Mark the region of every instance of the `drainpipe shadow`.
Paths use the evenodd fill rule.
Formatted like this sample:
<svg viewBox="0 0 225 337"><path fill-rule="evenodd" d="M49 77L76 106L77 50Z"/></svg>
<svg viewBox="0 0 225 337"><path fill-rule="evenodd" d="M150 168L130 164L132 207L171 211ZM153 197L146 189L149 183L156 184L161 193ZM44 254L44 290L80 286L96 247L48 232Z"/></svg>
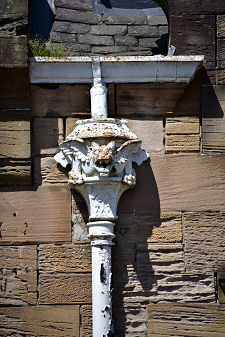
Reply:
<svg viewBox="0 0 225 337"><path fill-rule="evenodd" d="M148 243L151 239L153 228L159 227L161 223L160 216L160 203L157 185L151 166L150 159L139 167L136 168L137 178L137 183L135 188L124 193L119 203L118 210L119 220L116 226L115 231L116 238L112 253L113 287L113 315L115 330L114 337L124 337L129 335L138 336L146 334L145 319L146 306L149 302L151 294L157 281L149 256ZM130 331L135 331L135 335Z"/></svg>

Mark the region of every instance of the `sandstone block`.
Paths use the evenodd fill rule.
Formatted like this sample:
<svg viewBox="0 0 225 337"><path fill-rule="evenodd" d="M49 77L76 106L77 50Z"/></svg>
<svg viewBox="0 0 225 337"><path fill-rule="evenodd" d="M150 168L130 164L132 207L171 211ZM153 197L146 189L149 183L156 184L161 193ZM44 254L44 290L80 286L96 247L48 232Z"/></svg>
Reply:
<svg viewBox="0 0 225 337"><path fill-rule="evenodd" d="M22 246L18 247L0 247L0 305L24 305L31 304L35 305L37 301L37 246Z"/></svg>
<svg viewBox="0 0 225 337"><path fill-rule="evenodd" d="M225 150L224 143L225 145L225 120L224 116L225 108L225 98L224 91L225 87L221 85L222 86L203 86L202 89L203 100L202 107L202 135L203 137L202 142L203 152L224 152Z"/></svg>
<svg viewBox="0 0 225 337"><path fill-rule="evenodd" d="M14 308L10 307L4 308L0 308L0 312L1 328L0 335L5 337L12 336L12 330L15 331L18 336L28 335L31 337L41 336L50 337L58 337L62 335L65 337L70 337L79 336L79 327L80 323L79 314L79 306L72 305L66 306L34 306L19 308L20 307Z"/></svg>
<svg viewBox="0 0 225 337"><path fill-rule="evenodd" d="M161 208L161 212L182 211L224 211L224 201L225 197L224 190L224 180L225 158L219 155L210 156L192 155L169 155L164 156L151 154L151 162L146 162L136 169L137 175L137 184L134 189L125 192L122 196L118 207L119 211L137 213L148 209L148 212L158 212ZM173 187L171 194L171 186Z"/></svg>
<svg viewBox="0 0 225 337"><path fill-rule="evenodd" d="M164 116L171 113L175 110L175 106L178 99L184 91L183 85L173 85L167 84L163 85L153 84L143 84L141 83L137 85L135 84L116 84L116 92L117 112L118 116L124 116L132 114L138 115L155 116Z"/></svg>
<svg viewBox="0 0 225 337"><path fill-rule="evenodd" d="M0 240L1 244L8 244L40 242L71 242L71 197L70 192L67 186L57 185L46 186L46 185L39 188L35 191L30 190L26 191L2 192L0 194L1 212L0 218L1 228L1 235Z"/></svg>
<svg viewBox="0 0 225 337"><path fill-rule="evenodd" d="M92 307L89 305L82 305L81 308L81 329L82 337L92 337Z"/></svg>
<svg viewBox="0 0 225 337"><path fill-rule="evenodd" d="M225 66L225 39L217 39L217 66L220 68L224 68Z"/></svg>
<svg viewBox="0 0 225 337"><path fill-rule="evenodd" d="M164 151L163 136L163 120L162 118L148 119L139 118L141 119L135 118L130 118L126 120L128 121L128 127L135 133L140 140L142 140L142 148L146 150L149 153L163 153Z"/></svg>
<svg viewBox="0 0 225 337"><path fill-rule="evenodd" d="M0 121L0 158L21 158L19 159L26 158L30 158L30 121Z"/></svg>
<svg viewBox="0 0 225 337"><path fill-rule="evenodd" d="M185 264L187 272L201 272L199 273L213 272L221 267L225 267L225 260L224 255L225 247L223 238L225 229L224 230L225 213L221 212L215 213L206 212L202 213L184 213L184 222Z"/></svg>
<svg viewBox="0 0 225 337"><path fill-rule="evenodd" d="M0 87L0 109L3 110L16 110L18 111L22 109L28 109L29 107L29 85L28 68L0 68L0 76L1 80ZM3 111L1 114L1 119L4 119L5 113L3 118ZM27 110L26 113L29 119L29 111Z"/></svg>
<svg viewBox="0 0 225 337"><path fill-rule="evenodd" d="M89 87L86 85L69 85L64 84L60 85L43 85L45 86L33 85L31 87L31 107L33 116L48 116L55 117L60 116L64 117L67 116L82 115L82 114L86 115L90 113L90 108ZM40 101L40 96L42 98Z"/></svg>
<svg viewBox="0 0 225 337"><path fill-rule="evenodd" d="M168 337L176 335L177 336L205 336L209 335L214 336L223 337L225 328L224 323L225 314L224 307L216 304L199 304L193 303L189 304L167 303L152 304L148 305L148 325L147 323L148 331L147 336L151 336L158 337L163 335Z"/></svg>
<svg viewBox="0 0 225 337"><path fill-rule="evenodd" d="M62 273L54 274L40 273L39 290L39 304L73 304L77 303L90 304L91 302L91 274L78 274Z"/></svg>
<svg viewBox="0 0 225 337"><path fill-rule="evenodd" d="M31 164L30 159L10 159L6 158L8 159L1 159L0 162L0 185L30 185L31 183Z"/></svg>
<svg viewBox="0 0 225 337"><path fill-rule="evenodd" d="M218 15L217 18L217 37L220 38L225 38L225 15Z"/></svg>
<svg viewBox="0 0 225 337"><path fill-rule="evenodd" d="M38 263L39 269L41 273L84 273L91 272L91 249L90 244L83 244L81 245L77 244L51 245L40 245L39 248Z"/></svg>
<svg viewBox="0 0 225 337"><path fill-rule="evenodd" d="M59 144L63 141L63 120L60 118L38 118L38 117L33 119L33 131L34 135L33 144L33 155L45 155L54 154L58 152L58 148Z"/></svg>
<svg viewBox="0 0 225 337"><path fill-rule="evenodd" d="M40 158L42 157L38 156L34 158L33 166L34 164L34 182L36 185L40 185L46 183L67 183L68 181L68 174L69 170L64 168L55 161L53 157L46 157Z"/></svg>

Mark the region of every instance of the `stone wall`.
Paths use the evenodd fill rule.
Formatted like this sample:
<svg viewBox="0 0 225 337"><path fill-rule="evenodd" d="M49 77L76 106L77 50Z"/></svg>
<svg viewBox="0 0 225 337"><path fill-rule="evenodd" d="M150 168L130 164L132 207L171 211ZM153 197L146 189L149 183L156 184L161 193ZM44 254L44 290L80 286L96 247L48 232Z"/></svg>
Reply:
<svg viewBox="0 0 225 337"><path fill-rule="evenodd" d="M55 20L53 24L50 36L50 40L53 44L52 48L58 48L63 49L66 55L110 54L111 55L142 55L167 54L168 34L168 27L167 20L165 15L153 16L113 16L98 14L94 14L92 8L92 0L79 1L55 0L56 12Z"/></svg>
<svg viewBox="0 0 225 337"><path fill-rule="evenodd" d="M115 337L174 336L224 336L224 296L222 291L217 291L219 272L225 268L224 253L224 204L225 196L224 173L225 168L224 77L224 16L225 6L223 1L205 2L194 0L170 0L171 39L177 50L177 54L205 54L204 66L186 88L176 84L109 84L108 102L110 116L128 119L128 125L142 141L142 147L150 153L150 160L137 170L137 186L123 195L118 208L119 220L116 226L116 238L113 250L113 296ZM86 235L87 209L79 194L71 193L67 185L67 171L56 165L53 156L58 150L58 145L72 130L77 119L90 117L89 85L57 84L30 85L28 78L26 35L18 36L8 28L0 35L0 70L1 74L0 107L0 168L1 176L0 199L0 336L68 336L91 337L91 264L90 247ZM175 107L173 99L182 94ZM26 2L18 1L21 6L26 10Z"/></svg>

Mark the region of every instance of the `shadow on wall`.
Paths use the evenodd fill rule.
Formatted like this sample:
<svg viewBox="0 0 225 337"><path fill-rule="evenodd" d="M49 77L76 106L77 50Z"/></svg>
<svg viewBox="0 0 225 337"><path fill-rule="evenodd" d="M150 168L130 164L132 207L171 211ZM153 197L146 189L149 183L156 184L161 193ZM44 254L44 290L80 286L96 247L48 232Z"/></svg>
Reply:
<svg viewBox="0 0 225 337"><path fill-rule="evenodd" d="M137 179L137 184L135 188L124 193L119 204L118 209L119 221L115 229L116 239L116 243L113 249L112 259L113 277L113 314L115 329L115 337L125 337L134 333L142 335L146 334L145 319L146 306L149 302L150 294L157 282L149 255L148 248L148 241L152 234L153 228L161 226L160 213L160 203L157 185L149 160L140 167L136 167Z"/></svg>
<svg viewBox="0 0 225 337"><path fill-rule="evenodd" d="M31 38L37 38L43 41L45 41L49 39L51 31L55 16L54 13L54 0L30 0L29 3L29 34Z"/></svg>

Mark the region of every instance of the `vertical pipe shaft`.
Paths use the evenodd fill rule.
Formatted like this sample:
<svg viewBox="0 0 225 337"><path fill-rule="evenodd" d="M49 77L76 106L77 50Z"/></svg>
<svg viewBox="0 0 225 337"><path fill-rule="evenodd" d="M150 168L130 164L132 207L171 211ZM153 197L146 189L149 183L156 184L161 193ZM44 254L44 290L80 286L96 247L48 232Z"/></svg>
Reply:
<svg viewBox="0 0 225 337"><path fill-rule="evenodd" d="M107 337L112 336L112 318L111 283L111 244L95 244L93 241L92 246L92 296L93 330L93 337Z"/></svg>

